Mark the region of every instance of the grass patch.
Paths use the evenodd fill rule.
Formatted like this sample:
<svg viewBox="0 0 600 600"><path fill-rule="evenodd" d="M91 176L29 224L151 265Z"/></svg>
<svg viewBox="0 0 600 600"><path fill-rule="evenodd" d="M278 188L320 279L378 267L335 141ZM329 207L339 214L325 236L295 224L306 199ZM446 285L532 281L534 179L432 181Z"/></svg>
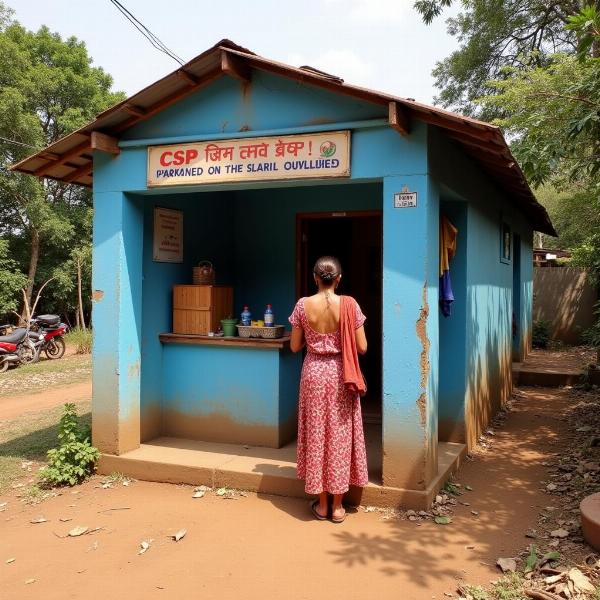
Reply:
<svg viewBox="0 0 600 600"><path fill-rule="evenodd" d="M92 350L92 332L90 329L85 330L81 328L74 328L66 334L65 339L67 344L74 347L76 354L90 354Z"/></svg>
<svg viewBox="0 0 600 600"><path fill-rule="evenodd" d="M0 375L0 397L43 390L53 385L66 385L87 380L91 378L91 355L72 355L56 360L41 359L37 364L19 366Z"/></svg>
<svg viewBox="0 0 600 600"><path fill-rule="evenodd" d="M492 593L495 600L526 600L526 596L523 592L523 577L519 572L506 574L494 584Z"/></svg>
<svg viewBox="0 0 600 600"><path fill-rule="evenodd" d="M57 446L58 438L59 422L63 412L63 407L59 406L33 415L29 415L4 423L0 429L0 493L4 492L19 479L25 475L29 477L36 477L39 464L33 466L32 471L26 471L21 468L22 461L33 461L46 464L46 454L48 450ZM91 402L86 402L79 405L78 409L82 414L79 421L84 425L91 425Z"/></svg>

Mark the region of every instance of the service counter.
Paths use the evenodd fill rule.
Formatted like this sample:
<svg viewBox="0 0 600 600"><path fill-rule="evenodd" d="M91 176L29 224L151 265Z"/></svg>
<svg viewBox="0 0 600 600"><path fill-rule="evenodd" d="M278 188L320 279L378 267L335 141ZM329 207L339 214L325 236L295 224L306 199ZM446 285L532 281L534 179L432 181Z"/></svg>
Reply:
<svg viewBox="0 0 600 600"><path fill-rule="evenodd" d="M165 333L158 335L162 346L162 435L200 440L280 448L295 438L297 429L297 403L301 356L290 352L290 335L276 339L225 337Z"/></svg>

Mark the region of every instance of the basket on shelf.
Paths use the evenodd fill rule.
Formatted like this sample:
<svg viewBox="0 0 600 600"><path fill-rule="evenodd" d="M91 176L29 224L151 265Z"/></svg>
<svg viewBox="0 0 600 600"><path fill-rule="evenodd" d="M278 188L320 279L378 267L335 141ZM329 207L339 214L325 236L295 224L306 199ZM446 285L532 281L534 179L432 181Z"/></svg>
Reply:
<svg viewBox="0 0 600 600"><path fill-rule="evenodd" d="M281 325L277 325L268 327L261 327L253 326L237 325L239 338L249 338L256 337L266 339L276 339L284 336L285 326Z"/></svg>
<svg viewBox="0 0 600 600"><path fill-rule="evenodd" d="M210 261L201 261L197 266L193 267L193 285L214 285L215 281L215 271L213 266Z"/></svg>

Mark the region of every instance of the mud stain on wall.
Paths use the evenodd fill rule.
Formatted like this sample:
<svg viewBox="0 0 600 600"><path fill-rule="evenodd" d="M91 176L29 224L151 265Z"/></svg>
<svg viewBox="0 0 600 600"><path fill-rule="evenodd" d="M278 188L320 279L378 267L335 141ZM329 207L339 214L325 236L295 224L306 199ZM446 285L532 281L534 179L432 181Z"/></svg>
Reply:
<svg viewBox="0 0 600 600"><path fill-rule="evenodd" d="M92 301L95 302L100 302L103 298L105 293L101 290L93 290L92 295Z"/></svg>
<svg viewBox="0 0 600 600"><path fill-rule="evenodd" d="M421 372L420 383L421 393L416 403L419 409L421 426L425 427L427 414L426 399L426 392L430 366L429 359L429 354L430 342L427 336L426 328L429 309L427 299L427 280L423 287L423 301L419 316L416 322L416 334L422 346L420 361L420 374Z"/></svg>
<svg viewBox="0 0 600 600"><path fill-rule="evenodd" d="M203 415L193 415L173 410L164 410L162 421L162 432L164 436L185 438L203 441L239 444L245 444L275 448L279 448L292 440L296 430L296 418L277 426L272 426L255 423L245 423L237 421L229 414L222 412L215 412Z"/></svg>

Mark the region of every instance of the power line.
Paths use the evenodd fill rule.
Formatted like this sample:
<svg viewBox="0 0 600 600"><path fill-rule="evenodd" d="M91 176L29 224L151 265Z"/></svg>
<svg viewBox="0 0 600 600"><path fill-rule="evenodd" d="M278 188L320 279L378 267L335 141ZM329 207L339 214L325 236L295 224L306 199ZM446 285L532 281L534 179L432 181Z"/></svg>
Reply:
<svg viewBox="0 0 600 600"><path fill-rule="evenodd" d="M183 66L184 61L172 51L153 33L140 21L118 0L109 0L123 15L150 43L153 47L162 52Z"/></svg>

